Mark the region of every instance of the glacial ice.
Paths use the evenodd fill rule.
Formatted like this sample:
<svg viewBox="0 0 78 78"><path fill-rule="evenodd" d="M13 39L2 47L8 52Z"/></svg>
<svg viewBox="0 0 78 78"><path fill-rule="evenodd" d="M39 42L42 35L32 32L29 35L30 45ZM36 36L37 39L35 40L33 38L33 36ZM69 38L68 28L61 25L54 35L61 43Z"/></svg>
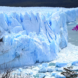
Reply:
<svg viewBox="0 0 78 78"><path fill-rule="evenodd" d="M0 13L0 68L10 68L23 66L28 65L32 65L39 62L45 62L54 60L58 57L58 53L61 49L66 47L68 42L67 21L68 22L76 21L76 17L78 17L77 10L78 10L77 7L74 11L74 9L65 9L64 7L64 11L62 8L55 8L56 10L53 9L54 8L47 9L50 12L42 11L36 11L37 9L36 7L36 10L31 12L26 12L24 9L24 12L21 12L19 9L19 14L18 12L12 12L8 13L6 12ZM52 9L54 10L52 11L51 11ZM18 8L20 9L21 9L22 8ZM43 11L43 8L42 9Z"/></svg>

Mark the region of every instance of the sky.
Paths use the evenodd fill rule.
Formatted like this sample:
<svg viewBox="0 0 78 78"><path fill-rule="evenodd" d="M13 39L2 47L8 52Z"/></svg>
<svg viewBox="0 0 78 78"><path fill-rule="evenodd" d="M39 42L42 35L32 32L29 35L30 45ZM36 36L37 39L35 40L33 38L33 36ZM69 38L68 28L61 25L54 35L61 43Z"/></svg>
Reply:
<svg viewBox="0 0 78 78"><path fill-rule="evenodd" d="M56 7L78 7L78 0L0 0L0 6L21 6L26 7L29 6L27 7L32 6L43 6Z"/></svg>

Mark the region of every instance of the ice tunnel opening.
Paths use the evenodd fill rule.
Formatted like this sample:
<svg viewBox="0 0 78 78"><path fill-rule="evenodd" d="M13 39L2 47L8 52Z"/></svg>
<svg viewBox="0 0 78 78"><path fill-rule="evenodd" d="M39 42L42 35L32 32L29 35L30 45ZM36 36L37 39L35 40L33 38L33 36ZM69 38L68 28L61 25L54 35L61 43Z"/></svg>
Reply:
<svg viewBox="0 0 78 78"><path fill-rule="evenodd" d="M0 42L3 42L3 38L2 39L1 37Z"/></svg>

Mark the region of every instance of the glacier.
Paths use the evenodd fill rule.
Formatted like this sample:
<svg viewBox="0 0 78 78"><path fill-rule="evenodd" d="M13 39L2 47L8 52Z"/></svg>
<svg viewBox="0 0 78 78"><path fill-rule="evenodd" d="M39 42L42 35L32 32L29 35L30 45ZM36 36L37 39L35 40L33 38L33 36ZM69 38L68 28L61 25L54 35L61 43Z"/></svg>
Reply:
<svg viewBox="0 0 78 78"><path fill-rule="evenodd" d="M63 8L47 8L47 6L45 11L45 7L39 8L32 8L34 7L28 8L24 8L18 7L20 8L10 7L0 7L0 41L0 69L11 68L26 66L32 65L36 63L39 63L46 62L54 60L58 58L58 54L60 51L62 49L66 47L67 47L68 42L68 38L67 23L73 22L78 20L78 8L73 8L69 9Z"/></svg>

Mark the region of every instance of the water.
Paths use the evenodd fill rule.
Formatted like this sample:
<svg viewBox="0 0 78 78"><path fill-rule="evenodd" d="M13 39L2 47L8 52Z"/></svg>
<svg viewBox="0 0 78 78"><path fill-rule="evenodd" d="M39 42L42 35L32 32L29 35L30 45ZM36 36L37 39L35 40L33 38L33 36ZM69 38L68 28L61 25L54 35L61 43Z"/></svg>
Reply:
<svg viewBox="0 0 78 78"><path fill-rule="evenodd" d="M69 42L77 46L78 46L78 31L74 30L72 30L77 24L77 22L71 22L73 23L69 23L67 26L68 32L68 42Z"/></svg>

